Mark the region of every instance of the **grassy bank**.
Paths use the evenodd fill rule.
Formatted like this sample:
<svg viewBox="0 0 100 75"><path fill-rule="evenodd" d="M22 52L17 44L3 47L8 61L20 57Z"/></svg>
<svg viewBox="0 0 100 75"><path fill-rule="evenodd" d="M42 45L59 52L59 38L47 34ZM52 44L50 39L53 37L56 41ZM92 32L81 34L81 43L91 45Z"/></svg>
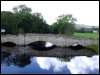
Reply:
<svg viewBox="0 0 100 75"><path fill-rule="evenodd" d="M74 37L81 38L88 38L99 39L99 34L97 33L74 33ZM89 48L93 49L96 53L99 53L99 44L97 45L89 45L85 47Z"/></svg>
<svg viewBox="0 0 100 75"><path fill-rule="evenodd" d="M89 45L85 47L90 48L94 50L95 52L99 54L99 45Z"/></svg>
<svg viewBox="0 0 100 75"><path fill-rule="evenodd" d="M97 38L98 39L99 38L99 34L97 33L74 33L74 37L81 38Z"/></svg>

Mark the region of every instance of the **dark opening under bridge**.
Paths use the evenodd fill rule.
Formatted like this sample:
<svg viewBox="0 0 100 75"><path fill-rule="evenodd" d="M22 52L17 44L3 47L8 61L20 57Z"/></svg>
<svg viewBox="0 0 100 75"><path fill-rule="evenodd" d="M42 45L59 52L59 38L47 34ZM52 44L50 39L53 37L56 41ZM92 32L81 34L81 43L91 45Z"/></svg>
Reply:
<svg viewBox="0 0 100 75"><path fill-rule="evenodd" d="M68 36L62 35L48 34L24 34L26 35L22 34L18 34L20 35L2 35L1 38L1 43L10 42L12 42L16 44L17 45L27 45L33 42L40 41L46 41L51 43L57 46L63 47L68 46L75 44L79 44L85 46L85 45L98 44L99 42L99 40L98 39L94 39L80 38L66 37Z"/></svg>

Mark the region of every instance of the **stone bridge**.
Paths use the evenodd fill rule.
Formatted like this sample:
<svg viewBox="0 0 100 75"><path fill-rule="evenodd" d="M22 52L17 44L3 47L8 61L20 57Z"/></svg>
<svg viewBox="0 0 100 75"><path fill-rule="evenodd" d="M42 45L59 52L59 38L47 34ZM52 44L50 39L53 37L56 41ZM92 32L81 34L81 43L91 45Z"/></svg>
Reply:
<svg viewBox="0 0 100 75"><path fill-rule="evenodd" d="M99 42L99 40L97 39L92 39L80 38L76 38L70 37L63 35L48 34L24 34L26 35L22 34L18 34L20 35L2 35L1 38L1 43L10 42L12 42L16 44L17 45L27 45L33 42L40 41L44 41L49 42L57 46L63 47L75 44L79 44L84 46L87 45L94 44L98 44Z"/></svg>

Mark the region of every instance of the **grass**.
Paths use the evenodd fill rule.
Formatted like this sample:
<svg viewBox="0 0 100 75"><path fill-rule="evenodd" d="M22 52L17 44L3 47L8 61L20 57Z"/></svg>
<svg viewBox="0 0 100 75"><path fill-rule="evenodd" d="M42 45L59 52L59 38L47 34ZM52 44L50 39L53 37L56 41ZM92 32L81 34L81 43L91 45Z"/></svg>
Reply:
<svg viewBox="0 0 100 75"><path fill-rule="evenodd" d="M93 49L98 55L99 53L99 45L89 45L85 47L89 48Z"/></svg>
<svg viewBox="0 0 100 75"><path fill-rule="evenodd" d="M99 38L99 34L97 33L74 33L74 37L81 38L91 38L98 39Z"/></svg>

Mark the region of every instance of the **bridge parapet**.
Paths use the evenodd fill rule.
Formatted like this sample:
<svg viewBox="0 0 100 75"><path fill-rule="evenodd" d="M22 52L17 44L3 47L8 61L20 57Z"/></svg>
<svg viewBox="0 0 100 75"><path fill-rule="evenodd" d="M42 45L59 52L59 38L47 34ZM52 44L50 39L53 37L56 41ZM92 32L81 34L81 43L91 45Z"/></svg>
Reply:
<svg viewBox="0 0 100 75"><path fill-rule="evenodd" d="M27 45L33 42L38 41L45 41L50 42L56 45L57 46L58 46L62 47L71 45L76 44L86 45L95 44L99 44L99 40L97 39L92 39L80 38L66 37L65 35L61 35L47 34L27 34L23 35L22 34L18 35L7 35L3 36L5 35L1 36L1 43L8 42L12 42L18 45Z"/></svg>

